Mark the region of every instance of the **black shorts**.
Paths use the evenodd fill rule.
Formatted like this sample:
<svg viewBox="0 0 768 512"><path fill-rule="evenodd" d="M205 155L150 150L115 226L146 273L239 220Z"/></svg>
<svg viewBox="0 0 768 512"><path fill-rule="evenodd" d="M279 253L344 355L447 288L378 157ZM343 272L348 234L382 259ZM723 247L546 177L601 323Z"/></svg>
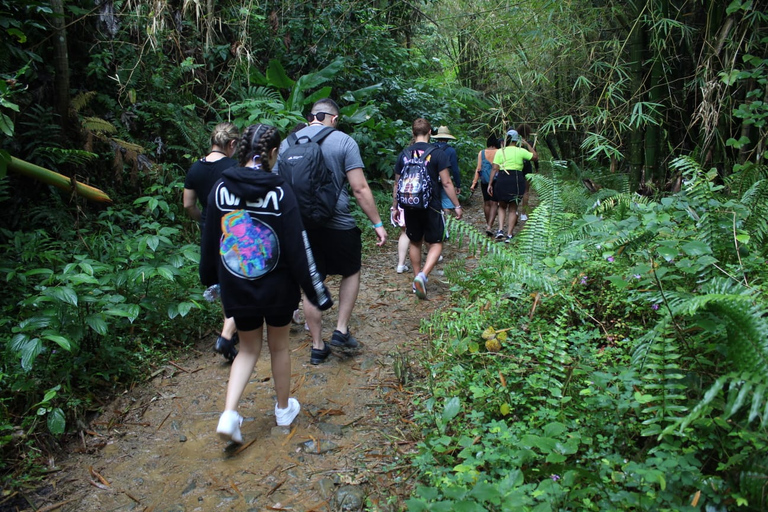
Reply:
<svg viewBox="0 0 768 512"><path fill-rule="evenodd" d="M426 209L421 209L405 208L406 234L411 241L416 242L439 243L443 241L445 232L445 221L443 212L430 207Z"/></svg>
<svg viewBox="0 0 768 512"><path fill-rule="evenodd" d="M345 278L359 272L361 268L361 257L362 253L361 230L356 227L348 230L340 230L325 228L307 229L307 233L317 269L323 280L329 275L340 275Z"/></svg>
<svg viewBox="0 0 768 512"><path fill-rule="evenodd" d="M481 190L483 197L484 202L491 201L495 201L492 196L488 193L488 183L486 182L481 182L480 185Z"/></svg>
<svg viewBox="0 0 768 512"><path fill-rule="evenodd" d="M526 190L526 180L524 174L520 171L500 171L498 177L495 181L493 188L493 195L496 201L503 203L520 203Z"/></svg>
<svg viewBox="0 0 768 512"><path fill-rule="evenodd" d="M292 319L293 311L282 314L271 314L267 315L257 312L253 315L241 317L239 316L233 317L238 331L250 331L258 329L262 326L265 320L268 326L278 327L282 327L289 324Z"/></svg>

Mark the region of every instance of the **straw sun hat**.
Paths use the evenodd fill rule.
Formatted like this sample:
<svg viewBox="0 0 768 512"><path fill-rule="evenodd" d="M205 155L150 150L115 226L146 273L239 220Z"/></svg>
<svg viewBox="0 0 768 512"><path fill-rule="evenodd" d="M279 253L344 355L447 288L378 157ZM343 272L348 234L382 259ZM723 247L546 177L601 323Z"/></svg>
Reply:
<svg viewBox="0 0 768 512"><path fill-rule="evenodd" d="M435 139L457 140L450 132L447 126L440 126L438 129L436 134L432 136Z"/></svg>

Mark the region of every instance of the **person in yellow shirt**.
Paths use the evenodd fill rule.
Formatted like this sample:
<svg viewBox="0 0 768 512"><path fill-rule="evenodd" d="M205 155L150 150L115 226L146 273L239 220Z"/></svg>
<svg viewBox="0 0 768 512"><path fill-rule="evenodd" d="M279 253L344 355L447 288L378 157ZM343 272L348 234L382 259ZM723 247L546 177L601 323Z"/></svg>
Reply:
<svg viewBox="0 0 768 512"><path fill-rule="evenodd" d="M499 229L496 235L497 240L505 239L506 244L511 241L517 220L517 207L526 191L526 182L523 170L524 162L530 160L534 162L538 160L538 155L535 149L525 140L520 137L517 131L512 129L507 132L506 142L503 148L499 149L494 156L490 179L487 192L499 203ZM507 227L506 238L504 232L504 226L505 218ZM515 145L519 141L523 147Z"/></svg>

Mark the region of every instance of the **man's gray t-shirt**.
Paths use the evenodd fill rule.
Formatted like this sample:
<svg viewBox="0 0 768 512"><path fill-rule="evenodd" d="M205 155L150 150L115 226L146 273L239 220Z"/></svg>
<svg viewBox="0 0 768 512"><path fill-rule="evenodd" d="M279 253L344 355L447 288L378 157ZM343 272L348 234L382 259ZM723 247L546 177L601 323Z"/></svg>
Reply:
<svg viewBox="0 0 768 512"><path fill-rule="evenodd" d="M321 143L321 148L326 165L334 173L337 183L341 184L339 197L334 215L326 225L329 229L346 230L356 228L356 223L349 210L349 196L346 173L354 169L363 168L363 163L357 143L348 135L336 130L327 136ZM296 132L297 137L307 136L312 137L325 126L319 125L311 125ZM283 140L280 147L279 151L280 155L288 148L288 140ZM273 172L279 173L279 162L273 167Z"/></svg>

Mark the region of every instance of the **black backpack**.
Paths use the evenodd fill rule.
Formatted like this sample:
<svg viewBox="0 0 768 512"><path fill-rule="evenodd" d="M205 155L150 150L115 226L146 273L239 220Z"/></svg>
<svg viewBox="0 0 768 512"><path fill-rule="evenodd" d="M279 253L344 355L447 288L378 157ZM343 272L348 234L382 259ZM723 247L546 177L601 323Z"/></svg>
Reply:
<svg viewBox="0 0 768 512"><path fill-rule="evenodd" d="M410 156L404 151L401 155L404 164L401 170L398 183L397 194L398 203L402 208L424 209L428 208L433 195L432 186L432 181L427 170L428 158L430 153L436 148L432 145L422 153L420 157L416 151Z"/></svg>
<svg viewBox="0 0 768 512"><path fill-rule="evenodd" d="M288 146L279 157L279 173L291 185L296 198L304 225L308 228L320 227L326 224L333 216L340 192L340 188L336 183L332 170L327 167L320 147L321 141L336 129L330 127L325 127L312 137L304 136L298 137L295 132L287 138Z"/></svg>

